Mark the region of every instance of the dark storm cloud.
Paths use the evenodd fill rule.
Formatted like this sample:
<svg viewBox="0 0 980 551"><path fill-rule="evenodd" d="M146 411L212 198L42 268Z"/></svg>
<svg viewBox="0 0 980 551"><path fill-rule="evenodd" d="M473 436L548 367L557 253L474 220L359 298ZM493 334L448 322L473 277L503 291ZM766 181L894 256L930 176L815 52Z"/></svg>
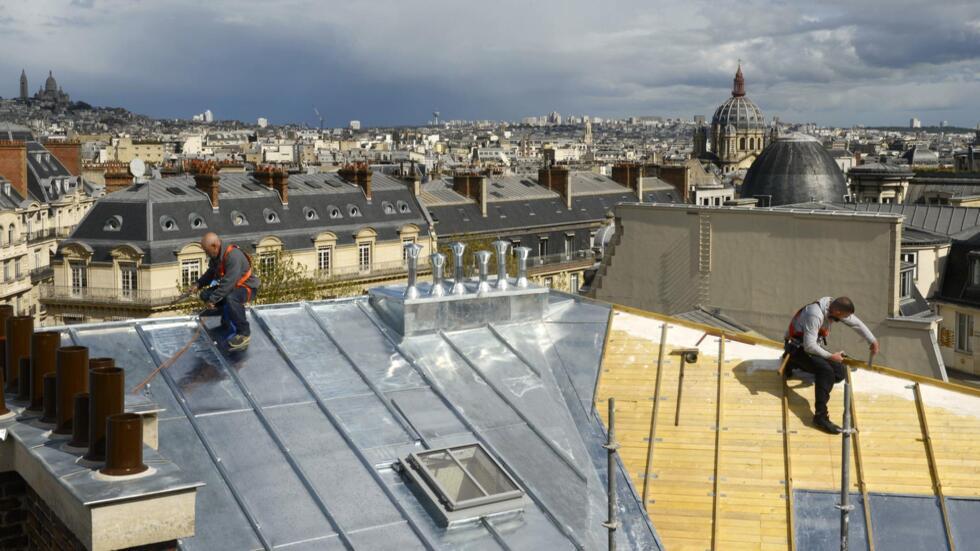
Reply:
<svg viewBox="0 0 980 551"><path fill-rule="evenodd" d="M151 115L188 117L209 108L219 117L315 123L314 104L334 126L356 118L368 124L422 123L438 107L447 118L513 119L554 110L603 116L709 114L729 93L737 60L742 58L750 95L768 115L827 123L899 123L911 116L945 118L960 124L976 124L975 101L980 88L980 2L829 1L814 3L768 0L657 2L630 0L607 3L578 0L530 3L514 0L479 2L436 0L350 2L233 0L145 2L126 0L36 0L0 7L0 22L20 34L0 36L6 55L0 59L1 95L11 95L21 68L27 66L32 88L50 67L73 97L98 104L122 105Z"/></svg>

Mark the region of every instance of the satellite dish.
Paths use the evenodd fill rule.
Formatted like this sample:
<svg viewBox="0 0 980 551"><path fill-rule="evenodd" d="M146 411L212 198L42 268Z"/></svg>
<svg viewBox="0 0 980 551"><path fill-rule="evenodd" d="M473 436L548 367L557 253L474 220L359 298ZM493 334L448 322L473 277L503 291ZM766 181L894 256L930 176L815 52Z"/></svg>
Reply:
<svg viewBox="0 0 980 551"><path fill-rule="evenodd" d="M138 158L134 158L129 164L129 168L130 172L136 179L140 178L145 175L146 167L145 162Z"/></svg>

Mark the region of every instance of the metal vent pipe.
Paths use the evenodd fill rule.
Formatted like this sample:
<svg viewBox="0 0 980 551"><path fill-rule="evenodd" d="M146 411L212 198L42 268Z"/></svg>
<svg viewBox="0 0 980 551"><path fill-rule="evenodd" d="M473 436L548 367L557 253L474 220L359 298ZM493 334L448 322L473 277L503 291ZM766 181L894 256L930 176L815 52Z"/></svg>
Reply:
<svg viewBox="0 0 980 551"><path fill-rule="evenodd" d="M454 283L450 292L454 295L462 295L466 294L466 289L464 281L463 256L466 248L465 244L458 242L454 242L450 247L454 257Z"/></svg>
<svg viewBox="0 0 980 551"><path fill-rule="evenodd" d="M89 428L88 441L89 449L84 458L90 461L105 461L106 447L106 419L111 416L124 413L125 374L123 368L113 367L99 367L90 370L88 375L90 391L89 412Z"/></svg>
<svg viewBox="0 0 980 551"><path fill-rule="evenodd" d="M100 471L103 475L114 476L121 476L137 474L146 471L148 467L143 463L142 450L142 421L139 415L132 413L122 413L110 416L106 422L106 464Z"/></svg>
<svg viewBox="0 0 980 551"><path fill-rule="evenodd" d="M445 289L443 283L444 275L445 255L438 253L434 253L430 255L430 263L432 267L433 275L433 280L429 295L435 297L440 297L445 295Z"/></svg>
<svg viewBox="0 0 980 551"><path fill-rule="evenodd" d="M89 425L90 403L90 394L86 392L79 393L74 396L74 415L72 437L68 445L75 448L87 448L89 444L89 433L90 429Z"/></svg>
<svg viewBox="0 0 980 551"><path fill-rule="evenodd" d="M56 373L48 373L43 376L43 411L42 416L39 421L46 424L53 424L57 421L56 410L56 398L57 382Z"/></svg>
<svg viewBox="0 0 980 551"><path fill-rule="evenodd" d="M56 377L57 381L56 392L56 414L57 422L53 434L65 435L72 434L74 414L74 395L88 390L88 348L83 346L66 346L58 349L57 354Z"/></svg>
<svg viewBox="0 0 980 551"><path fill-rule="evenodd" d="M55 373L56 367L56 354L61 342L61 336L59 332L51 331L43 331L34 333L31 339L31 362L32 368L31 373L32 381L31 388L32 395L28 411L41 411L43 407L44 376L49 373Z"/></svg>
<svg viewBox="0 0 980 551"><path fill-rule="evenodd" d="M88 366L90 370L107 367L115 367L115 362L114 358L108 357L98 357L96 358L90 358Z"/></svg>
<svg viewBox="0 0 980 551"><path fill-rule="evenodd" d="M407 283L404 295L405 299L413 299L418 298L419 292L416 285L417 279L417 266L419 255L423 247L415 243L405 245L407 268Z"/></svg>
<svg viewBox="0 0 980 551"><path fill-rule="evenodd" d="M506 269L507 252L510 245L509 241L497 240L492 243L496 254L497 264L497 275L496 288L500 291L506 291L509 287L508 277Z"/></svg>
<svg viewBox="0 0 980 551"><path fill-rule="evenodd" d="M6 382L6 391L10 392L18 390L19 361L21 357L30 357L31 347L31 339L33 332L33 318L29 316L13 316L6 321L6 356L5 360Z"/></svg>
<svg viewBox="0 0 980 551"><path fill-rule="evenodd" d="M18 379L18 392L15 398L18 401L26 401L30 400L31 394L31 361L30 357L22 357L19 362Z"/></svg>
<svg viewBox="0 0 980 551"><path fill-rule="evenodd" d="M488 281L488 269L491 253L485 250L480 250L475 255L478 264L479 274L479 280L477 292L481 294L490 291L491 287Z"/></svg>
<svg viewBox="0 0 980 551"><path fill-rule="evenodd" d="M527 277L527 263L531 249L528 247L521 246L514 249L517 259L517 268L518 270L515 285L518 288L527 288L529 284Z"/></svg>

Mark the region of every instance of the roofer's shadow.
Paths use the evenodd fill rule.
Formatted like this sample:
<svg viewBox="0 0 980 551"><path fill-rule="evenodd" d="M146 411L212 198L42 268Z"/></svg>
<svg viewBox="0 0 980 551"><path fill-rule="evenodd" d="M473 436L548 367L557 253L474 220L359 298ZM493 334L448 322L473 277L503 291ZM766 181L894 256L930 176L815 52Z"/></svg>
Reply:
<svg viewBox="0 0 980 551"><path fill-rule="evenodd" d="M782 378L777 372L781 360L748 360L737 365L733 370L738 381L754 395L760 392L768 393L781 401L782 397ZM812 426L813 410L809 401L797 390L811 388L815 382L812 374L797 369L792 371L792 375L786 382L786 392L789 411L798 417L805 426Z"/></svg>

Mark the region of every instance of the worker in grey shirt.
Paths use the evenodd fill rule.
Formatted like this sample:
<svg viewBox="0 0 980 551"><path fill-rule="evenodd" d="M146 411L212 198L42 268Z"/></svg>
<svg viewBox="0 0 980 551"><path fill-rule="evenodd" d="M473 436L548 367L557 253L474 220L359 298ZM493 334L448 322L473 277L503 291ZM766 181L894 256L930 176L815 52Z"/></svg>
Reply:
<svg viewBox="0 0 980 551"><path fill-rule="evenodd" d="M854 303L847 297L824 297L801 308L792 318L785 337L786 351L790 358L783 376L788 377L793 369L797 368L813 374L815 378L815 408L814 425L832 434L840 433L841 428L829 420L827 405L833 385L845 379L844 350L831 354L821 344L825 345L833 322L840 322L854 329L869 343L872 354L878 354L879 345L875 337L863 322L854 314Z"/></svg>
<svg viewBox="0 0 980 551"><path fill-rule="evenodd" d="M243 351L248 347L250 340L250 328L245 309L247 304L253 300L258 292L260 281L257 275L253 272L251 258L235 244L225 244L215 232L208 232L202 238L200 243L202 248L210 258L208 269L191 289L196 290L201 289L200 298L210 307L202 315L213 313L222 315L222 322L218 330L219 335L226 339L230 351Z"/></svg>

